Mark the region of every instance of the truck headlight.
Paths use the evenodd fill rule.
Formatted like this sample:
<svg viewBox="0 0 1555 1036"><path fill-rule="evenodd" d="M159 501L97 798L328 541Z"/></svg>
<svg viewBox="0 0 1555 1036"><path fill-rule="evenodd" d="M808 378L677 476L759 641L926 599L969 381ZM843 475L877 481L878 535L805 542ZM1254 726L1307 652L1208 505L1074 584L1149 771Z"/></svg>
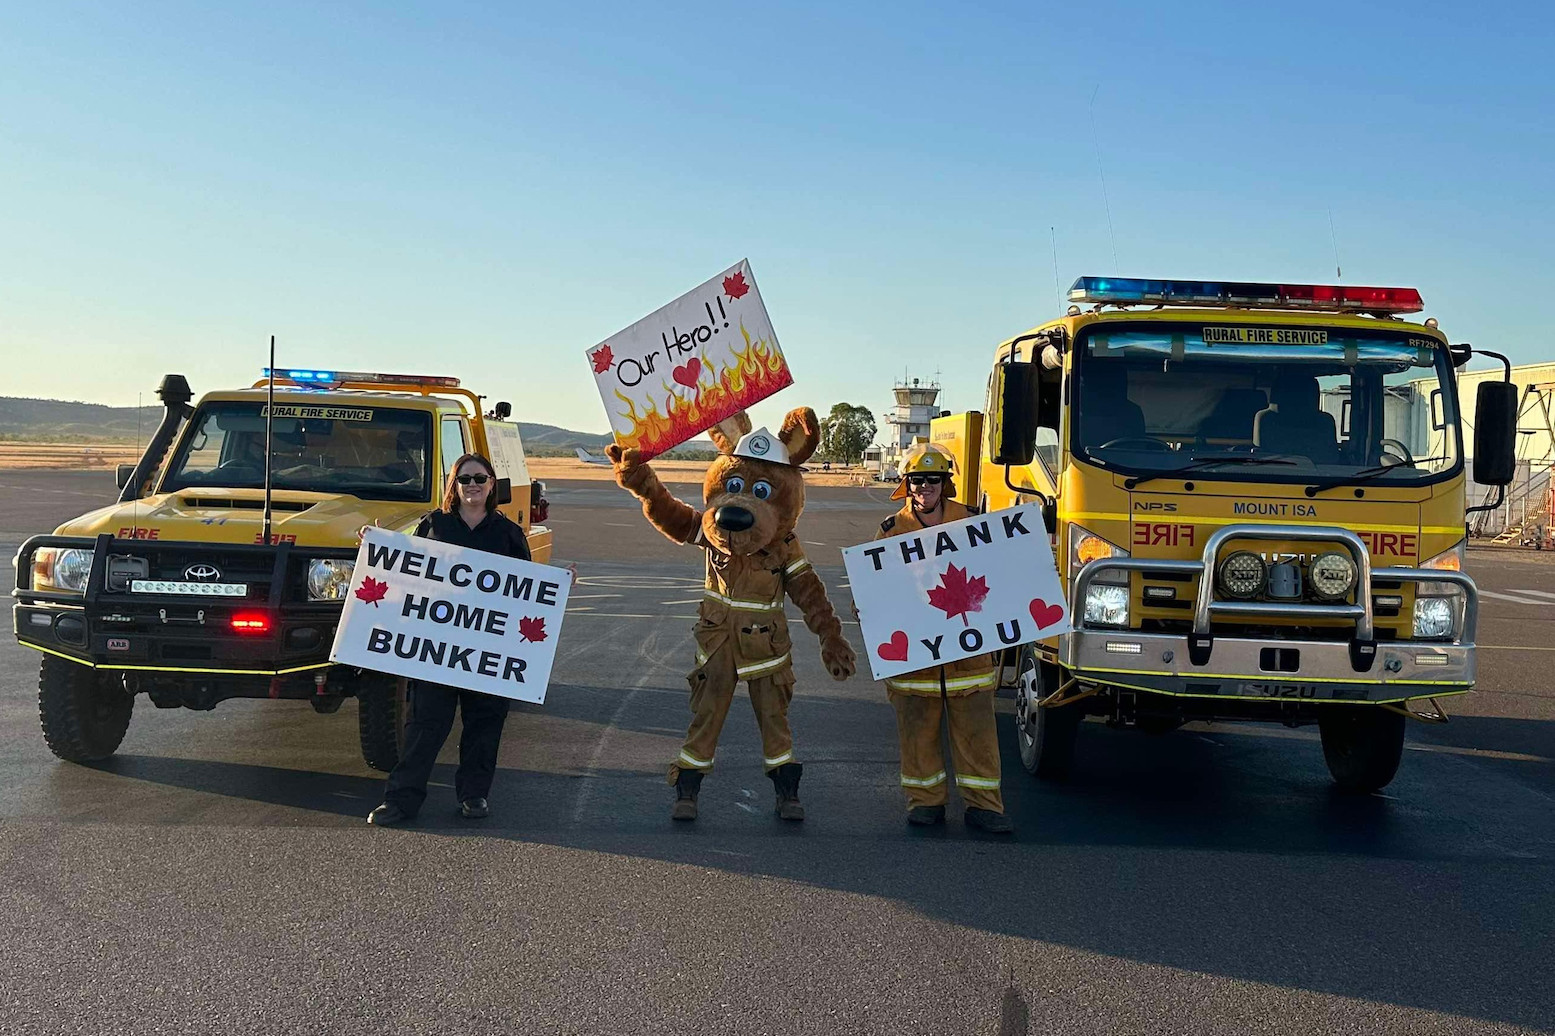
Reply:
<svg viewBox="0 0 1555 1036"><path fill-rule="evenodd" d="M93 551L77 548L42 548L33 555L33 588L38 589L54 589L75 592L84 592L90 573L93 557Z"/></svg>
<svg viewBox="0 0 1555 1036"><path fill-rule="evenodd" d="M336 601L342 600L346 597L354 570L354 560L342 559L315 559L309 563L307 579L310 600Z"/></svg>
<svg viewBox="0 0 1555 1036"><path fill-rule="evenodd" d="M1418 639L1441 639L1452 635L1455 623L1455 610L1452 599L1441 597L1417 597L1414 602L1413 617L1413 638Z"/></svg>
<svg viewBox="0 0 1555 1036"><path fill-rule="evenodd" d="M1121 585L1093 584L1087 588L1084 603L1084 621L1086 625L1125 627L1129 626L1129 587Z"/></svg>
<svg viewBox="0 0 1555 1036"><path fill-rule="evenodd" d="M1357 582L1357 568L1353 560L1348 554L1340 552L1327 552L1316 557L1309 566L1308 575L1313 591L1324 600L1338 600L1348 595Z"/></svg>

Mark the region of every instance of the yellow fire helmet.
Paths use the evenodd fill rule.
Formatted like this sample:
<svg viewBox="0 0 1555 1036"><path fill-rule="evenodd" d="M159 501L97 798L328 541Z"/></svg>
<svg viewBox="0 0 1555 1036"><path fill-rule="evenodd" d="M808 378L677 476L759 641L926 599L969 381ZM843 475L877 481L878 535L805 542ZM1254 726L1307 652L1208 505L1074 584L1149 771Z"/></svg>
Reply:
<svg viewBox="0 0 1555 1036"><path fill-rule="evenodd" d="M930 443L918 443L910 449L901 464L899 484L890 499L899 500L907 498L907 476L912 474L935 473L944 475L947 480L941 496L948 497L955 495L954 477L957 471L954 457L943 447Z"/></svg>

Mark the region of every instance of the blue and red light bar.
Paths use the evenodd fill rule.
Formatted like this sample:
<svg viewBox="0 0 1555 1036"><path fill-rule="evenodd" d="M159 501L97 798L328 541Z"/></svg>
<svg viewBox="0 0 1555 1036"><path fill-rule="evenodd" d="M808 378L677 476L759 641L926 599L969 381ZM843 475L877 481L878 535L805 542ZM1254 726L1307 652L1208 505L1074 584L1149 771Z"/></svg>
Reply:
<svg viewBox="0 0 1555 1036"><path fill-rule="evenodd" d="M1285 284L1246 282L1210 282L1104 277L1080 277L1069 290L1069 301L1082 303L1128 305L1132 304L1235 307L1375 313L1416 313L1423 310L1423 299L1416 288Z"/></svg>
<svg viewBox="0 0 1555 1036"><path fill-rule="evenodd" d="M457 388L460 383L459 378L424 375L411 375L365 372L320 370L316 369L276 369L273 374L276 381L284 380L303 385L333 386L345 383L366 383L423 386L445 388ZM265 367L262 374L269 379L273 372Z"/></svg>

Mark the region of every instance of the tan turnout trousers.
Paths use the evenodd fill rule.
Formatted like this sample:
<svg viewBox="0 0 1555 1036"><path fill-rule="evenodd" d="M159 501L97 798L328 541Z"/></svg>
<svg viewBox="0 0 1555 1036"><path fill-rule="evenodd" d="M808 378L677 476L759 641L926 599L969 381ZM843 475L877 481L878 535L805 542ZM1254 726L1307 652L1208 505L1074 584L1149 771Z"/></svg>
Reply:
<svg viewBox="0 0 1555 1036"><path fill-rule="evenodd" d="M704 595L695 632L697 666L688 676L692 717L682 748L669 769L668 780L673 785L682 769L710 772L714 766L716 746L739 681L745 681L763 742L763 766L768 772L794 759L788 712L795 682L791 659L792 645L784 612L784 598L801 575L814 580L813 570L793 535L751 556L730 557L709 548Z"/></svg>
<svg viewBox="0 0 1555 1036"><path fill-rule="evenodd" d="M948 798L947 773L941 745L941 717L948 718L954 779L967 806L1003 813L1000 785L1000 764L994 707L995 690L989 689L958 696L938 696L893 692L889 695L897 714L901 760L901 782L910 807L944 805Z"/></svg>

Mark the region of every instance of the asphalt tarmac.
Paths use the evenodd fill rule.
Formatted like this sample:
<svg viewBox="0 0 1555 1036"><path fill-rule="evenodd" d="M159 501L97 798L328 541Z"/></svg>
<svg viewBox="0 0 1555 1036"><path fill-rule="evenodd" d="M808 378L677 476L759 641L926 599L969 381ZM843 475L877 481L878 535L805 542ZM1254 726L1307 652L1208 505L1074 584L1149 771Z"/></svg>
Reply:
<svg viewBox="0 0 1555 1036"><path fill-rule="evenodd" d="M1356 798L1333 792L1314 731L1261 726L1193 726L1162 737L1086 724L1072 780L1040 785L1021 770L1007 710L1001 716L1006 804L1019 830L1002 842L966 832L956 803L946 828L910 831L902 821L892 709L867 674L840 685L824 675L814 639L794 623L799 685L792 712L809 820L796 826L775 819L749 707L736 701L694 825L672 825L664 771L683 734L700 556L648 530L633 501L606 482L551 485L557 552L580 568L547 705L515 707L507 727L489 821L454 816L451 739L417 827L379 831L363 823L383 783L359 758L354 703L323 717L301 702L229 701L208 713L156 709L142 697L119 755L95 768L62 763L47 752L36 724L36 655L0 639L0 1033L982 1033L1480 1033L1550 1031L1555 1025L1555 713L1555 571L1543 556L1471 553L1469 570L1483 586L1481 690L1446 702L1449 725L1412 724L1405 763L1384 795ZM0 551L113 496L110 474L0 471ZM838 549L866 538L891 506L883 489L814 489L800 533L842 612L848 609Z"/></svg>

